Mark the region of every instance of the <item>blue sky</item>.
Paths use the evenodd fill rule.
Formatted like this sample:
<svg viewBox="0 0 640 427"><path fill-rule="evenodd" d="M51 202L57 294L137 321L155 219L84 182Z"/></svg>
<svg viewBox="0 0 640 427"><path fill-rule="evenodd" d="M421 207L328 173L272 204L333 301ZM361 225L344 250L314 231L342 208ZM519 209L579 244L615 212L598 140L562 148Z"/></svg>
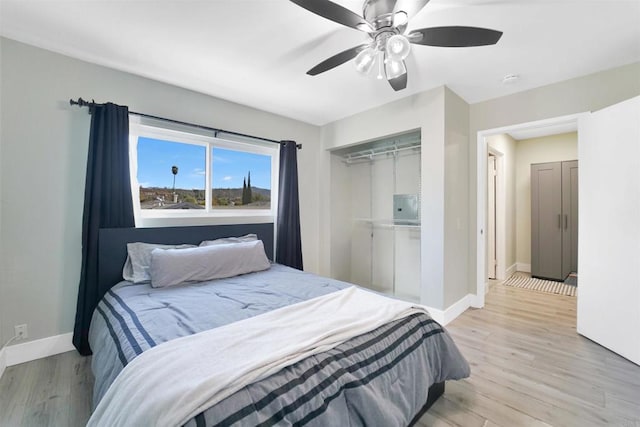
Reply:
<svg viewBox="0 0 640 427"><path fill-rule="evenodd" d="M172 166L178 166L178 172L175 183L176 188L189 189L205 189L205 147L160 140L150 138L140 137L138 141L138 181L141 187L163 187L172 188L173 182ZM213 188L242 188L243 179L250 170L252 187L271 189L271 160L269 156L213 147Z"/></svg>

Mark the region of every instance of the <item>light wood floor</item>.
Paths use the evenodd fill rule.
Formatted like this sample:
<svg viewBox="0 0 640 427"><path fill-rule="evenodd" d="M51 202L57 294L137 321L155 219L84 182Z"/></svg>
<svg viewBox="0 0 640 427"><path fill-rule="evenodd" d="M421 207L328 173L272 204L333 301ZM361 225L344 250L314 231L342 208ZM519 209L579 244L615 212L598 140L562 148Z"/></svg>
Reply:
<svg viewBox="0 0 640 427"><path fill-rule="evenodd" d="M613 353L576 333L576 298L542 293L495 284L487 295L485 308L480 310L468 310L446 327L471 365L472 374L468 380L447 383L445 394L420 421L423 426L555 426L609 426L640 427L640 367Z"/></svg>
<svg viewBox="0 0 640 427"><path fill-rule="evenodd" d="M93 384L93 377L90 366L91 358L81 356L74 351L6 368L0 382L0 426L30 426L56 426L65 427L84 426L90 415Z"/></svg>
<svg viewBox="0 0 640 427"><path fill-rule="evenodd" d="M609 426L640 427L640 367L578 335L575 330L576 298L544 294L495 284L491 289L484 309L467 311L447 327L472 367L472 377L462 381L447 383L445 394L420 421L421 426L503 427L526 426ZM8 368L0 380L0 426L83 426L89 416L92 384L89 359L71 352Z"/></svg>

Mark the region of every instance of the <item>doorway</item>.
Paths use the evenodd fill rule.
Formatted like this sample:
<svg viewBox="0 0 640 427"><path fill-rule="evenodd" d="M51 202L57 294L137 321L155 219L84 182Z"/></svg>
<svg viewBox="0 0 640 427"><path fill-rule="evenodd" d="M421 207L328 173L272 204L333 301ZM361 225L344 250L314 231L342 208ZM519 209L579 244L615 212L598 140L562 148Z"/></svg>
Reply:
<svg viewBox="0 0 640 427"><path fill-rule="evenodd" d="M477 134L477 211L476 234L477 238L476 281L476 294L477 298L475 306L480 307L484 306L484 295L487 288L487 279L490 273L489 257L489 248L490 240L495 239L496 269L495 273L497 278L505 278L507 272L505 267L500 268L501 255L500 250L501 242L505 245L504 232L505 228L500 226L500 213L505 211L499 206L500 184L500 156L495 155L497 173L495 185L495 238L489 223L494 221L490 217L489 162L489 155L493 153L488 141L492 136L517 132L522 134L539 135L552 135L577 131L579 118L583 114L577 114L532 122L519 124L481 131ZM510 274L517 267L513 265L508 268ZM499 233L503 229L503 238Z"/></svg>

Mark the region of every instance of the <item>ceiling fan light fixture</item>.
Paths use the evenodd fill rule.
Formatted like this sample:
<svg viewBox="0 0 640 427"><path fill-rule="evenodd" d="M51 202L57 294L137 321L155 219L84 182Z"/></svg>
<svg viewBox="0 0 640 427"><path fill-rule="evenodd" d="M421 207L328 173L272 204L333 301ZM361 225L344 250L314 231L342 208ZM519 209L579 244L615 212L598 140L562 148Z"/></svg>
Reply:
<svg viewBox="0 0 640 427"><path fill-rule="evenodd" d="M382 80L384 77L385 69L385 65L384 52L382 51L378 51L378 72L376 76L377 80Z"/></svg>
<svg viewBox="0 0 640 427"><path fill-rule="evenodd" d="M375 63L377 53L376 50L370 47L367 47L358 54L355 59L354 62L356 69L359 73L365 74L369 74Z"/></svg>
<svg viewBox="0 0 640 427"><path fill-rule="evenodd" d="M403 61L400 61L388 58L385 62L385 68L387 79L394 79L406 73L406 67Z"/></svg>
<svg viewBox="0 0 640 427"><path fill-rule="evenodd" d="M356 29L357 29L363 32L369 32L374 31L369 23L361 23L356 25Z"/></svg>
<svg viewBox="0 0 640 427"><path fill-rule="evenodd" d="M430 0L364 0L363 13L360 15L340 5L333 0L289 0L299 6L319 16L339 24L367 33L368 41L334 55L326 59L307 71L308 75L314 76L332 69L354 59L354 66L359 73L376 77L381 80L386 77L393 90L400 91L407 87L407 76L405 60L411 52L411 44L438 47L470 47L495 45L503 35L502 31L485 28L454 25L413 29L405 35L410 21ZM373 73L373 67L377 67L377 74Z"/></svg>
<svg viewBox="0 0 640 427"><path fill-rule="evenodd" d="M400 34L396 34L390 37L389 37L386 43L386 52L388 57L394 60L399 61L406 59L410 52L411 46L409 40L404 36Z"/></svg>
<svg viewBox="0 0 640 427"><path fill-rule="evenodd" d="M408 23L408 14L403 11L399 11L394 14L393 23L393 25L397 27L400 26L404 25Z"/></svg>

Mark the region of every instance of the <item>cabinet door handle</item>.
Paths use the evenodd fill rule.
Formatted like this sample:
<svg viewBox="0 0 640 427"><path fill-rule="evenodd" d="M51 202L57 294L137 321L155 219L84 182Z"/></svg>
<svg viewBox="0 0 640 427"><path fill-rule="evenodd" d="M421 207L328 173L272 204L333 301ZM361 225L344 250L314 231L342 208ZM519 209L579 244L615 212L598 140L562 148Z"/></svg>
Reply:
<svg viewBox="0 0 640 427"><path fill-rule="evenodd" d="M564 225L565 231L568 227L568 216L566 213L564 216Z"/></svg>

